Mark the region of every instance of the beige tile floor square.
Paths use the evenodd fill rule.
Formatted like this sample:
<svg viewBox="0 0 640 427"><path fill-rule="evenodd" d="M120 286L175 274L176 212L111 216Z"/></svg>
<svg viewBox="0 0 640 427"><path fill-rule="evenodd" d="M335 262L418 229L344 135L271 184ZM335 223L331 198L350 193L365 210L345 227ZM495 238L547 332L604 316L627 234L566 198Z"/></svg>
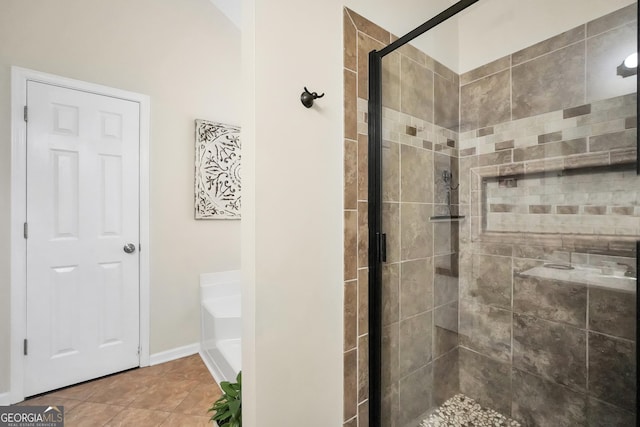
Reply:
<svg viewBox="0 0 640 427"><path fill-rule="evenodd" d="M167 426L202 427L214 425L209 421L211 414L207 412L213 402L220 397L221 392L198 354L154 366L135 369L51 392L28 399L17 405L24 406L35 405L64 406L65 414L65 427L92 426L134 426L138 427Z"/></svg>

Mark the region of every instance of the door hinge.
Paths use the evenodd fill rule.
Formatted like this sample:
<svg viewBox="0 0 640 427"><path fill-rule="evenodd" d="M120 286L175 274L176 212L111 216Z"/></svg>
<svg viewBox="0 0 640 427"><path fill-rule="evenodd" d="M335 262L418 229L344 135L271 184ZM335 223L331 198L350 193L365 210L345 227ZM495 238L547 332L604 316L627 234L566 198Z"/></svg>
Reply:
<svg viewBox="0 0 640 427"><path fill-rule="evenodd" d="M28 224L26 221L23 226L23 234L25 239L28 239Z"/></svg>
<svg viewBox="0 0 640 427"><path fill-rule="evenodd" d="M25 337L23 344L23 352L25 356L28 355L28 341Z"/></svg>
<svg viewBox="0 0 640 427"><path fill-rule="evenodd" d="M141 347L139 346L137 350L137 353L139 357L141 353Z"/></svg>
<svg viewBox="0 0 640 427"><path fill-rule="evenodd" d="M28 122L28 107L26 106L24 106L24 111L23 115L25 123L26 122Z"/></svg>

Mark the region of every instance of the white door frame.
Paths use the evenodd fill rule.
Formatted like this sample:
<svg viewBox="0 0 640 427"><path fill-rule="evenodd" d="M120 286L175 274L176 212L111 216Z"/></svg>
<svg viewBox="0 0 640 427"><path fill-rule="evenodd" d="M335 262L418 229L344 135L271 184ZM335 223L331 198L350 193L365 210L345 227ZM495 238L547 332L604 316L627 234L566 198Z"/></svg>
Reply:
<svg viewBox="0 0 640 427"><path fill-rule="evenodd" d="M26 123L24 119L24 107L27 101L27 80L113 97L138 103L140 107L140 239L141 249L139 253L140 265L140 366L148 366L150 357L149 351L150 321L150 261L149 216L149 142L150 120L150 98L145 95L58 76L18 67L12 67L11 92L11 259L10 317L11 323L10 356L10 403L16 403L24 400L24 366L23 341L26 337L26 241L23 235L23 226L26 216Z"/></svg>

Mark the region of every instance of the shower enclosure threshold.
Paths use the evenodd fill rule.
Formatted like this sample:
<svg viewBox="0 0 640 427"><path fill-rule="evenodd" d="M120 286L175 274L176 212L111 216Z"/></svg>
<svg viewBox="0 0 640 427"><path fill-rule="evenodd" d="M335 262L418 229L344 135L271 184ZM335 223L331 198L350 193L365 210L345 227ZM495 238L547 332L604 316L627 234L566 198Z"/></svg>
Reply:
<svg viewBox="0 0 640 427"><path fill-rule="evenodd" d="M491 409L483 407L474 400L463 394L457 394L447 400L440 406L433 411L420 425L420 427L458 427L463 426L486 427L521 427L520 423L501 414Z"/></svg>

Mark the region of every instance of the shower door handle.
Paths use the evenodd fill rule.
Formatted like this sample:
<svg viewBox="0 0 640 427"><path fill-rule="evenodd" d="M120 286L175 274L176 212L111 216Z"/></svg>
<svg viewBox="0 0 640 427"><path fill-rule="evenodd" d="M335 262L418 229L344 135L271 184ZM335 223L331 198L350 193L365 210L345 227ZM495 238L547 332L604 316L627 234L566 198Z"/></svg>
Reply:
<svg viewBox="0 0 640 427"><path fill-rule="evenodd" d="M384 233L377 233L378 252L380 260L380 262L385 262L387 261L386 248L386 234Z"/></svg>

